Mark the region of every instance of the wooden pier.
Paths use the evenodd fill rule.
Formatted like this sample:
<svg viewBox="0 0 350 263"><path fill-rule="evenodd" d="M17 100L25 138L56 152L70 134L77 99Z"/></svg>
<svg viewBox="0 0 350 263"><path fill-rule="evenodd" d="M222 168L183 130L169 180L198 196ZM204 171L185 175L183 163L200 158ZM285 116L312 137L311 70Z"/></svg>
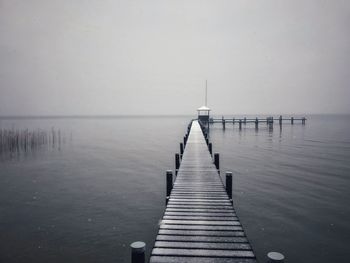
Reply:
<svg viewBox="0 0 350 263"><path fill-rule="evenodd" d="M211 145L205 137L197 120L194 120L184 139L180 154L176 155L176 179L173 183L171 170L167 172L167 205L151 255L150 263L193 263L198 262L209 263L226 263L235 262L250 263L257 262L255 255L232 205L232 173L226 173L226 189L224 186L220 176L218 153L213 159L211 153Z"/></svg>
<svg viewBox="0 0 350 263"><path fill-rule="evenodd" d="M258 129L260 123L266 123L271 129L276 121L276 124L278 121L279 126L282 127L282 124L289 123L292 125L296 122L300 121L302 125L305 125L307 119L304 117L296 118L294 117L284 118L281 116L275 118L272 116L264 118L249 118L245 117L241 118L225 118L223 115L222 118L209 118L209 116L210 115L206 116L208 119L208 123L211 124L220 123L224 126L222 127L225 128L225 125L230 123L234 125L237 123L239 125L239 129L241 129L243 124L245 125L251 123L255 124L255 128Z"/></svg>

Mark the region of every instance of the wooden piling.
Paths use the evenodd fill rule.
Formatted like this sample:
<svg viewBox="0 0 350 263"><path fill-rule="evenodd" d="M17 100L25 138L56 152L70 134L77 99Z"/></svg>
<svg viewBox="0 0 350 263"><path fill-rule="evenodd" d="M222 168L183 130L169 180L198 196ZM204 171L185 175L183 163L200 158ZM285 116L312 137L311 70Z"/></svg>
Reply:
<svg viewBox="0 0 350 263"><path fill-rule="evenodd" d="M183 143L180 143L180 155L181 159L184 151L184 148Z"/></svg>
<svg viewBox="0 0 350 263"><path fill-rule="evenodd" d="M210 155L212 155L212 143L209 143L208 148Z"/></svg>
<svg viewBox="0 0 350 263"><path fill-rule="evenodd" d="M247 122L247 118L245 116L244 118L244 124L248 123Z"/></svg>
<svg viewBox="0 0 350 263"><path fill-rule="evenodd" d="M226 190L230 200L232 203L232 172L227 171L226 174Z"/></svg>
<svg viewBox="0 0 350 263"><path fill-rule="evenodd" d="M219 153L214 153L214 164L217 170L220 171L220 164L219 157Z"/></svg>
<svg viewBox="0 0 350 263"><path fill-rule="evenodd" d="M167 170L166 173L166 185L167 187L166 192L166 196L167 198L166 203L167 203L169 196L170 196L173 185L173 174L171 170Z"/></svg>
<svg viewBox="0 0 350 263"><path fill-rule="evenodd" d="M179 167L180 167L180 155L181 154L177 153L175 155L175 174L177 175Z"/></svg>
<svg viewBox="0 0 350 263"><path fill-rule="evenodd" d="M239 129L243 128L242 127L242 121L243 120L239 119Z"/></svg>
<svg viewBox="0 0 350 263"><path fill-rule="evenodd" d="M255 123L255 128L258 129L258 127L259 121L257 117L256 116Z"/></svg>
<svg viewBox="0 0 350 263"><path fill-rule="evenodd" d="M131 262L134 263L145 263L145 255L146 245L145 243L141 241L136 241L138 242L134 242L130 245L131 249Z"/></svg>
<svg viewBox="0 0 350 263"><path fill-rule="evenodd" d="M273 121L274 123L273 117L269 117L269 129L272 130L273 128Z"/></svg>
<svg viewBox="0 0 350 263"><path fill-rule="evenodd" d="M294 117L291 117L291 123L293 126L294 122Z"/></svg>
<svg viewBox="0 0 350 263"><path fill-rule="evenodd" d="M279 119L279 124L281 127L282 123L282 116L280 114Z"/></svg>

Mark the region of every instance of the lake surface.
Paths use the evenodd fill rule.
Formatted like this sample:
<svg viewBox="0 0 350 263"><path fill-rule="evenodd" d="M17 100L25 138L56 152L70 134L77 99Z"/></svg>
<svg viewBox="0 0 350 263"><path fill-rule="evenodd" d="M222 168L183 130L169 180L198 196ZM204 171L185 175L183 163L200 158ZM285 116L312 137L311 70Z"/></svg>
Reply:
<svg viewBox="0 0 350 263"><path fill-rule="evenodd" d="M158 230L158 222L162 217L165 206L165 170L174 168L174 153L179 151L179 143L192 116L183 117L50 118L14 119L0 119L0 129L25 129L60 130L62 135L62 145L44 145L31 151L10 154L5 152L0 153L0 262L130 262L129 243L143 239L147 244L148 255ZM262 124L257 131L250 123L238 131L238 125L227 124L224 131L219 123L211 127L211 139L214 151L220 153L222 175L226 169L233 172L234 206L259 259L263 262L268 251L281 251L286 257L288 262L348 262L350 237L350 115L330 115L326 116L309 116L306 125L296 124L285 124L281 131L277 123L272 131Z"/></svg>

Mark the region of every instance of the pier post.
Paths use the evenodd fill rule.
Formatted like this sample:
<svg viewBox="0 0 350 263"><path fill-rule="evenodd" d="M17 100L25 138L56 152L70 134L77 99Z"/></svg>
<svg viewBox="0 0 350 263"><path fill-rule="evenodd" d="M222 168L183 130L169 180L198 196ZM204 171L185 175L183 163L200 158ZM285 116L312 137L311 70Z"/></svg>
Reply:
<svg viewBox="0 0 350 263"><path fill-rule="evenodd" d="M259 121L257 117L256 116L255 123L255 128L258 129L258 127Z"/></svg>
<svg viewBox="0 0 350 263"><path fill-rule="evenodd" d="M220 166L219 157L219 153L214 153L214 162L215 166L219 173L220 173Z"/></svg>
<svg viewBox="0 0 350 263"><path fill-rule="evenodd" d="M246 117L244 117L244 124L248 123L247 122Z"/></svg>
<svg viewBox="0 0 350 263"><path fill-rule="evenodd" d="M167 170L166 173L166 187L167 185L166 194L166 203L167 205L170 196L173 185L173 174L171 170Z"/></svg>
<svg viewBox="0 0 350 263"><path fill-rule="evenodd" d="M225 119L223 117L222 120L223 129L225 129Z"/></svg>
<svg viewBox="0 0 350 263"><path fill-rule="evenodd" d="M282 126L282 116L280 114L279 119L279 125Z"/></svg>
<svg viewBox="0 0 350 263"><path fill-rule="evenodd" d="M269 252L267 255L268 259L268 263L283 263L285 258L284 255L278 252Z"/></svg>
<svg viewBox="0 0 350 263"><path fill-rule="evenodd" d="M187 129L188 133L187 131L188 135L190 131L192 126L192 120L188 125Z"/></svg>
<svg viewBox="0 0 350 263"><path fill-rule="evenodd" d="M293 126L294 122L294 117L291 117L291 123Z"/></svg>
<svg viewBox="0 0 350 263"><path fill-rule="evenodd" d="M175 156L175 175L177 175L179 167L180 167L180 157L179 153L176 153Z"/></svg>
<svg viewBox="0 0 350 263"><path fill-rule="evenodd" d="M233 116L233 124L235 124L235 118Z"/></svg>
<svg viewBox="0 0 350 263"><path fill-rule="evenodd" d="M302 119L302 124L305 125L305 122L306 118L304 116Z"/></svg>
<svg viewBox="0 0 350 263"><path fill-rule="evenodd" d="M186 135L185 137L184 135L183 141L184 147L186 147L187 139Z"/></svg>
<svg viewBox="0 0 350 263"><path fill-rule="evenodd" d="M207 145L209 145L209 140L207 136L205 139Z"/></svg>
<svg viewBox="0 0 350 263"><path fill-rule="evenodd" d="M211 155L212 155L212 143L209 143L208 148Z"/></svg>
<svg viewBox="0 0 350 263"><path fill-rule="evenodd" d="M182 159L182 156L184 152L184 148L183 143L180 143L180 155Z"/></svg>
<svg viewBox="0 0 350 263"><path fill-rule="evenodd" d="M141 241L136 241L138 242L134 242L130 245L131 249L131 262L134 263L145 263L145 255L146 245L145 243Z"/></svg>
<svg viewBox="0 0 350 263"><path fill-rule="evenodd" d="M226 174L226 191L228 195L231 202L232 202L232 172L227 171Z"/></svg>
<svg viewBox="0 0 350 263"><path fill-rule="evenodd" d="M242 121L243 120L239 119L239 129L243 128L242 127Z"/></svg>

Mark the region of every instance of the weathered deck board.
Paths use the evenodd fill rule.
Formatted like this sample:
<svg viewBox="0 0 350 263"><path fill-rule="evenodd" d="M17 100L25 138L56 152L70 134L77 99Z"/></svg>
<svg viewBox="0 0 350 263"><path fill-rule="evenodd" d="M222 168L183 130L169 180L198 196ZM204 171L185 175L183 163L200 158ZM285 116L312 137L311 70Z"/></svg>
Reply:
<svg viewBox="0 0 350 263"><path fill-rule="evenodd" d="M229 243L244 243L248 242L247 238L245 237L241 237L221 236L186 236L166 235L158 235L156 239L158 241L170 241L191 242L208 242Z"/></svg>
<svg viewBox="0 0 350 263"><path fill-rule="evenodd" d="M238 263L256 263L255 255L248 241L230 200L227 195L225 188L215 167L200 127L197 121L193 121L179 170L163 217L150 259L150 263L195 263L199 262L208 263L227 263L231 262Z"/></svg>
<svg viewBox="0 0 350 263"><path fill-rule="evenodd" d="M152 256L151 258L151 262L154 263L199 263L197 262L206 263L256 263L256 259L240 258L218 258L198 257L182 257L156 256Z"/></svg>
<svg viewBox="0 0 350 263"><path fill-rule="evenodd" d="M251 250L251 246L247 243L224 243L202 242L185 242L163 241L156 241L154 247L163 248L180 248L184 249L188 248L195 249L215 249L234 250Z"/></svg>

